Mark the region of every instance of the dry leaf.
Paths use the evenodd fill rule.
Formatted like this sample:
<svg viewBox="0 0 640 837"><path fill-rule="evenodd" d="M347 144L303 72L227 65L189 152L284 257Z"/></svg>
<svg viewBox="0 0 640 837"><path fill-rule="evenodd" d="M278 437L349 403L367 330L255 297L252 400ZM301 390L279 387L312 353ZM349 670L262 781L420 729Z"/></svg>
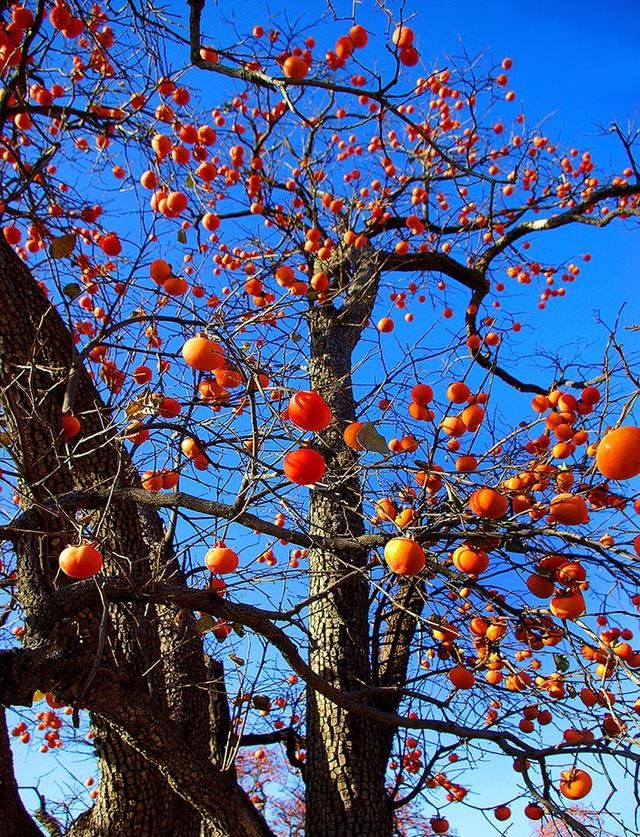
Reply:
<svg viewBox="0 0 640 837"><path fill-rule="evenodd" d="M357 440L365 450L378 453L385 457L389 452L387 441L377 430L374 424L370 422L365 422L357 434Z"/></svg>
<svg viewBox="0 0 640 837"><path fill-rule="evenodd" d="M72 282L67 284L63 288L63 292L69 299L73 300L77 298L82 292L81 286L77 283Z"/></svg>
<svg viewBox="0 0 640 837"><path fill-rule="evenodd" d="M76 242L76 235L72 233L68 233L53 239L50 244L49 249L49 255L55 259L61 259L70 255L74 249Z"/></svg>

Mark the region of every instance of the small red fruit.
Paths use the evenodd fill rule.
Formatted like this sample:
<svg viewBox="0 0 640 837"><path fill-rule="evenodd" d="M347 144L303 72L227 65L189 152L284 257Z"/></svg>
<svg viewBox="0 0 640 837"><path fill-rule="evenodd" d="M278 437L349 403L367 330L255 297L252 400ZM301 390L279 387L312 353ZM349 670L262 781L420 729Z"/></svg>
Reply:
<svg viewBox="0 0 640 837"><path fill-rule="evenodd" d="M62 432L65 439L71 439L79 433L81 426L80 421L74 415L66 415L61 418L61 422Z"/></svg>

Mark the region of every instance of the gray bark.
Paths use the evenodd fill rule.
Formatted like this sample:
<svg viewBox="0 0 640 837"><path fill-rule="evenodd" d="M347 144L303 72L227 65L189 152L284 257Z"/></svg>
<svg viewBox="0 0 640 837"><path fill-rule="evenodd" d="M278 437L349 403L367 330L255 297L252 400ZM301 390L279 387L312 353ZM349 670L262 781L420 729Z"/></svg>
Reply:
<svg viewBox="0 0 640 837"><path fill-rule="evenodd" d="M392 830L392 811L384 786L390 739L388 732L366 718L346 712L322 696L309 690L307 716L307 833L309 837L360 836L390 837ZM364 271L353 281L351 292L353 302L339 311L330 304L314 308L308 316L311 343L310 376L312 388L329 401L335 422L321 436L319 447L328 465L322 488L315 487L310 496L311 534L334 536L357 537L364 533L361 487L357 472L357 455L342 442L342 429L356 417L351 375L352 353L369 314L377 285L376 274ZM372 684L370 656L367 561L366 549L331 553L315 549L310 552L310 596L314 596L356 570L360 571L310 606L309 625L311 639L310 662L314 670L337 688L353 693Z"/></svg>

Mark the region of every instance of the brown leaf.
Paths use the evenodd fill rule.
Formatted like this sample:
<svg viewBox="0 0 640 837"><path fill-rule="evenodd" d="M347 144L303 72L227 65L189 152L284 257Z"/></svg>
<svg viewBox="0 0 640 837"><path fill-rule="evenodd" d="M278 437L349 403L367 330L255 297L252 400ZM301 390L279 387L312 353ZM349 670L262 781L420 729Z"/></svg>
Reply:
<svg viewBox="0 0 640 837"><path fill-rule="evenodd" d="M357 440L367 451L379 453L384 456L389 453L388 445L386 440L377 430L374 424L370 422L365 422L357 434Z"/></svg>
<svg viewBox="0 0 640 837"><path fill-rule="evenodd" d="M53 239L50 244L49 249L49 255L55 259L61 259L70 255L75 248L76 240L76 235L72 233L68 233Z"/></svg>
<svg viewBox="0 0 640 837"><path fill-rule="evenodd" d="M209 614L204 614L195 622L196 631L201 635L209 631L213 626L215 624L213 619Z"/></svg>

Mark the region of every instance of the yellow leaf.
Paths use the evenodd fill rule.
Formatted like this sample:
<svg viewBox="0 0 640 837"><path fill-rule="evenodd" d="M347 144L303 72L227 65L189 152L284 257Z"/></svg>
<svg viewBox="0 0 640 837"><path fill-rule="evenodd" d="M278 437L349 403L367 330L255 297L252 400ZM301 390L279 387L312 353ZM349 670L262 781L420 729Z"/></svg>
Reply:
<svg viewBox="0 0 640 837"><path fill-rule="evenodd" d="M140 395L125 407L125 413L128 418L134 418L143 415L153 415L157 410L157 403L159 398L146 391Z"/></svg>
<svg viewBox="0 0 640 837"><path fill-rule="evenodd" d="M53 239L49 247L49 253L52 258L61 259L70 255L74 248L76 243L76 235L72 233L68 233Z"/></svg>
<svg viewBox="0 0 640 837"><path fill-rule="evenodd" d="M134 401L125 406L125 413L128 418L132 418L144 412L145 406L139 402Z"/></svg>
<svg viewBox="0 0 640 837"><path fill-rule="evenodd" d="M196 630L199 634L203 634L209 631L213 626L215 624L213 619L209 614L204 614L198 619L197 619L195 624Z"/></svg>

